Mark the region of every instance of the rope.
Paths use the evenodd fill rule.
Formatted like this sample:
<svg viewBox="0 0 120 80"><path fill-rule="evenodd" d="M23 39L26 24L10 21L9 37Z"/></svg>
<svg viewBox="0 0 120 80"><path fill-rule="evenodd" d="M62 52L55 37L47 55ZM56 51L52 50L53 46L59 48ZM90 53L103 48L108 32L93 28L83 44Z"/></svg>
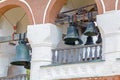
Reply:
<svg viewBox="0 0 120 80"><path fill-rule="evenodd" d="M3 15L3 16L11 26L14 26L4 14Z"/></svg>

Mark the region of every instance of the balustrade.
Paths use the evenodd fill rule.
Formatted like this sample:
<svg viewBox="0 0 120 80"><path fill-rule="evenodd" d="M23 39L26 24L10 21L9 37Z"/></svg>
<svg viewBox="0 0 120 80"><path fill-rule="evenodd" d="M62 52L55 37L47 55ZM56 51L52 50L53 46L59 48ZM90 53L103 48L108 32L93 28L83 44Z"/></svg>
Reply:
<svg viewBox="0 0 120 80"><path fill-rule="evenodd" d="M67 48L61 49L63 48L59 49L61 48L57 49L53 49L52 52L53 52L52 55L52 64L62 64L77 63L88 62L102 60L102 45L101 44L97 44L95 45L89 45L79 46L72 48Z"/></svg>

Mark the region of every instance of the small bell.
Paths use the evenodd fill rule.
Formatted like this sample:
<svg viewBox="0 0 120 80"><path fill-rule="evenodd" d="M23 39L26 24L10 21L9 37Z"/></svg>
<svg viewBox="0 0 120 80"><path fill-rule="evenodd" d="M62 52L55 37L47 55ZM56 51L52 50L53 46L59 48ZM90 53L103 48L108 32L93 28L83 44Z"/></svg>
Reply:
<svg viewBox="0 0 120 80"><path fill-rule="evenodd" d="M89 36L94 36L98 35L98 32L95 26L94 20L93 17L92 12L89 12L88 15L88 21L89 21L87 25L87 27L84 33L84 35Z"/></svg>
<svg viewBox="0 0 120 80"><path fill-rule="evenodd" d="M90 45L94 44L93 41L93 40L92 36L88 36L87 39L86 43L84 44L86 45Z"/></svg>
<svg viewBox="0 0 120 80"><path fill-rule="evenodd" d="M76 27L76 22L75 24L76 20L76 15L72 16L72 23L70 23L70 16L68 17L69 27L67 29L67 34L64 38L65 44L70 45L82 44L83 43L79 36L79 35L78 31Z"/></svg>
<svg viewBox="0 0 120 80"><path fill-rule="evenodd" d="M90 36L94 36L99 34L98 33L96 29L95 24L94 22L88 22L86 30L85 29L84 35Z"/></svg>
<svg viewBox="0 0 120 80"><path fill-rule="evenodd" d="M79 36L78 31L76 28L74 23L70 24L70 25L67 30L67 34L64 38L65 44L70 45L82 44L83 43Z"/></svg>

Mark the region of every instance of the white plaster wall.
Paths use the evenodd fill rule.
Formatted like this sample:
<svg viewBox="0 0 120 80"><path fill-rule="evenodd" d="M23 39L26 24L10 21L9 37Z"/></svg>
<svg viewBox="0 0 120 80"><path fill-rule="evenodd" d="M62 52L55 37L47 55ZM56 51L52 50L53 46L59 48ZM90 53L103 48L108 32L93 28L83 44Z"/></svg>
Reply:
<svg viewBox="0 0 120 80"><path fill-rule="evenodd" d="M13 31L13 29L11 25L5 20L7 19L4 19L3 15L0 19L0 34L1 32L0 36L5 36L12 35Z"/></svg>
<svg viewBox="0 0 120 80"><path fill-rule="evenodd" d="M7 76L8 68L10 65L11 60L15 54L15 46L8 45L10 44L8 43L1 43L0 46L0 77Z"/></svg>
<svg viewBox="0 0 120 80"><path fill-rule="evenodd" d="M56 43L57 45L58 43L62 38L62 34L61 27L56 27L56 25L49 23L45 24L41 24L35 25L29 25L27 30L27 32L28 30L27 35L29 39L29 42L33 45L34 45L38 44L36 45L40 44L44 46L44 45L48 46L51 45L55 47L56 47ZM37 36L39 37L36 37Z"/></svg>
<svg viewBox="0 0 120 80"><path fill-rule="evenodd" d="M3 56L5 55L0 54L0 77L7 76L7 72L9 64L9 60L8 56Z"/></svg>
<svg viewBox="0 0 120 80"><path fill-rule="evenodd" d="M26 70L25 70L24 66L20 66L10 65L8 67L7 76L13 76L21 74L26 74Z"/></svg>
<svg viewBox="0 0 120 80"><path fill-rule="evenodd" d="M120 14L119 16L120 12L119 10L117 11L111 11L104 13L106 14L99 15L97 16L97 20L98 26L100 29L102 36L103 40L103 44L104 50L103 51L104 53L119 52L120 50L120 45L119 47L120 41Z"/></svg>

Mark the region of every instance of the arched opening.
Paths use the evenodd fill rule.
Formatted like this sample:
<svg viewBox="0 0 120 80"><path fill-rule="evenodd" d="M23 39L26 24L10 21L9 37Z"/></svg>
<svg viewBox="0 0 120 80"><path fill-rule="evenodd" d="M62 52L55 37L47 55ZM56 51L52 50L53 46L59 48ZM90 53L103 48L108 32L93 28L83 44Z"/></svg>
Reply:
<svg viewBox="0 0 120 80"><path fill-rule="evenodd" d="M53 59L54 59L58 58L56 56L61 56L62 60L64 58L66 58L62 61L60 58L58 62L60 64L80 62L87 62L91 61L102 60L102 41L101 34L97 25L96 20L96 15L98 14L98 10L94 0L78 0L74 1L72 0L68 0L66 4L67 5L64 5L57 17L56 19L56 23L55 24L60 27L61 27L63 36L62 39L58 45L56 50L53 51L55 51L55 55L54 57L53 55ZM89 34L85 35L85 32L90 30L91 31L89 28L89 26L92 26L92 32L94 32L95 30L96 34L95 35L91 35ZM71 41L74 37L75 40L77 36L78 41L71 42L70 39ZM66 56L73 56L69 63L69 57ZM54 64L56 64L56 61L53 60L53 65ZM79 60L78 57L79 53L83 56L79 56ZM72 28L71 29L68 27L71 27L71 23L72 24ZM65 40L66 38L66 36L69 40ZM71 37L73 38L71 40L70 36ZM80 41L81 38L82 44ZM74 25L73 25L73 23L76 24ZM75 27L73 29L73 26ZM77 34L78 36L75 35ZM93 28L94 26L94 30ZM79 39L78 37L79 35ZM54 58L55 56L56 58Z"/></svg>
<svg viewBox="0 0 120 80"><path fill-rule="evenodd" d="M0 23L1 21L1 27L2 29L6 28L8 31L7 33L5 30L0 32L1 33L3 34L0 34L5 36L6 34L6 36L11 35L12 35L12 34L14 31L14 26L16 26L16 30L17 32L15 33L23 33L27 31L27 25L30 25L30 23L26 14L26 13L22 8L18 7L17 8L13 8L7 11L3 14L2 14L0 18L1 19Z"/></svg>
<svg viewBox="0 0 120 80"><path fill-rule="evenodd" d="M8 41L2 41L4 42L0 41L0 53L1 51L0 56L0 66L1 70L0 77L10 76L14 76L23 74L27 74L26 70L27 69L23 67L25 66L18 66L12 65L10 64L14 57L15 57L16 53L16 47L18 44L18 40L14 40L16 41L12 40L12 41L10 40L9 39L10 38L8 37L13 37L14 32L16 34L14 35L21 33L26 33L27 31L27 26L30 25L30 21L28 17L26 12L22 8L18 6L18 7L13 8L9 9L0 16L0 36L1 40L4 39L2 40L8 39L8 40ZM20 77L19 75L18 77Z"/></svg>
<svg viewBox="0 0 120 80"><path fill-rule="evenodd" d="M2 1L0 7L0 13L1 11L0 16L6 12L7 11L13 8L20 7L23 9L28 17L29 22L30 24L34 24L34 19L33 21L32 13L27 5L21 1L12 0L8 0L6 1Z"/></svg>
<svg viewBox="0 0 120 80"><path fill-rule="evenodd" d="M101 14L103 13L103 10L101 2L98 0L88 0L90 1L84 0L86 1L80 0L75 1L71 0L63 0L59 1L57 0L53 0L50 2L50 6L48 8L47 13L46 11L45 23L55 23L55 18L56 20L57 15L61 10L63 7L63 6L67 5L66 10L74 9L72 8L74 7L75 8L89 4L93 3L97 3L96 4L98 8L98 13ZM72 2L74 3L71 3Z"/></svg>
<svg viewBox="0 0 120 80"><path fill-rule="evenodd" d="M94 11L92 11L92 18L94 19L95 27L96 25L99 32L99 29L96 22L96 15L98 14L98 10L96 4L95 6L95 1L93 0L88 0L90 1L84 0L85 1L79 0L76 1L68 0L66 6L65 4L59 13L57 17L55 22L57 23L54 23L58 26L62 27L63 29L62 28L63 35L68 33L66 33L67 31L67 27L69 27L68 19L69 18L65 16L68 16L73 17L71 16L76 15L77 19L77 21L76 21L78 26L79 26L80 29L78 30L82 30L78 33L83 33L80 35L84 35L83 34L87 25L88 21L87 21L89 16L88 15L88 14L92 8L97 9ZM83 44L85 44L86 40L82 40L84 41ZM92 36L95 38L96 38L96 36ZM83 9L85 10L82 10ZM85 22L82 22L83 21ZM85 27L82 27L83 26ZM95 44L95 41L94 42Z"/></svg>

